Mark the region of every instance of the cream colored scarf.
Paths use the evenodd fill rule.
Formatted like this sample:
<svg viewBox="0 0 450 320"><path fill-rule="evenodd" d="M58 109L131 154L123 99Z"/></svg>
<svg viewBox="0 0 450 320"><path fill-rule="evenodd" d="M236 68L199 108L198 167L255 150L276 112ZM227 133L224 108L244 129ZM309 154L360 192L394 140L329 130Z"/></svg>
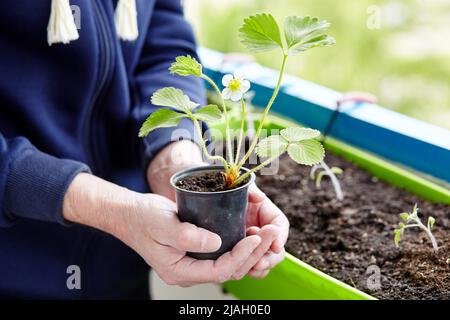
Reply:
<svg viewBox="0 0 450 320"><path fill-rule="evenodd" d="M79 38L78 32L71 9L69 0L52 0L50 17L47 29L47 41L50 46L55 43L62 43L66 44ZM128 41L132 41L136 40L138 36L137 15L136 4L135 0L119 0L115 13L115 23L117 35L121 40Z"/></svg>

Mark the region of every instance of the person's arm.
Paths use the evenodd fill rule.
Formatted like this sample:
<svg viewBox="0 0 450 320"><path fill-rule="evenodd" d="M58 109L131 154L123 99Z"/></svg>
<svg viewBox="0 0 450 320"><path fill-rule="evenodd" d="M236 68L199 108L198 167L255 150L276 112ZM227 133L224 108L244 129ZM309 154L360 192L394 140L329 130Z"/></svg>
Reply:
<svg viewBox="0 0 450 320"><path fill-rule="evenodd" d="M69 185L77 174L90 171L88 167L83 163L67 159L60 159L40 151L31 144L29 140L23 137L6 138L0 132L0 227L7 227L13 225L15 220L25 218L50 222L57 222L61 224L67 224L62 215L63 198Z"/></svg>
<svg viewBox="0 0 450 320"><path fill-rule="evenodd" d="M141 53L135 68L134 79L137 89L137 96L140 100L132 112L133 134L136 139L140 127L147 117L159 107L150 104L150 98L155 91L164 87L175 87L181 89L189 96L191 100L202 105L206 105L204 81L193 76L183 77L170 74L168 68L178 55L188 55L198 59L196 51L196 45L191 26L184 18L180 0L156 0L150 23L147 28ZM199 138L191 121L187 119L183 119L177 127L157 129L142 140L142 150L141 157L144 171L152 158L168 144L175 140L184 139L198 142Z"/></svg>
<svg viewBox="0 0 450 320"><path fill-rule="evenodd" d="M209 252L216 251L222 243L219 236L211 232L188 223L183 223L178 220L175 204L166 198L155 194L140 194L101 179L90 174L80 173L72 182L64 198L63 212L65 219L97 228L115 236L137 252L157 273L166 283L187 286L200 283L217 282L222 282L244 276L256 262L260 254L256 248L261 242L261 237L257 235L249 236L238 243L231 252L226 253L217 260L196 260L186 256L186 251L201 252ZM253 261L252 265L247 265L248 261Z"/></svg>
<svg viewBox="0 0 450 320"><path fill-rule="evenodd" d="M187 223L181 223L178 219L173 202L161 196L153 194L140 194L101 179L89 173L89 168L80 162L64 159L59 159L39 151L25 138L6 139L0 133L0 227L12 226L17 219L24 218L60 223L66 225L77 223L97 228L115 236L133 249L145 259L167 283L185 286L205 282L221 282L232 279L238 269L243 267L244 263L255 256L254 251L261 241L259 236L248 237L240 242L231 252L226 254L216 261L197 261L186 256L186 251L209 252L217 250L221 244L220 236Z"/></svg>

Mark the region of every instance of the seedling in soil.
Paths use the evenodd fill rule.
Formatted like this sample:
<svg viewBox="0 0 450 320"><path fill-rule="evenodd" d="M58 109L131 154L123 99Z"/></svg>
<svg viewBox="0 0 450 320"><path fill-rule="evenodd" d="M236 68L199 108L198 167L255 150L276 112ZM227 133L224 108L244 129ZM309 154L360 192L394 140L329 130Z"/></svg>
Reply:
<svg viewBox="0 0 450 320"><path fill-rule="evenodd" d="M318 190L321 186L321 181L324 176L328 176L332 183L336 196L339 201L343 201L344 197L339 181L336 175L344 173L342 169L338 167L333 167L329 168L329 166L322 160L319 165L314 165L311 170L310 175L311 179L315 180L316 187Z"/></svg>
<svg viewBox="0 0 450 320"><path fill-rule="evenodd" d="M404 212L400 214L401 220L405 221L398 224L399 228L395 229L394 234L394 241L396 246L398 247L402 237L405 229L410 228L419 228L425 232L429 238L432 244L433 249L436 253L438 250L437 242L431 231L435 222L434 218L430 216L428 219L426 227L422 222L418 215L419 208L418 210L416 203L411 213Z"/></svg>
<svg viewBox="0 0 450 320"><path fill-rule="evenodd" d="M206 141L201 138L201 147L206 159L210 161L218 161L222 163L224 168L223 174L227 188L234 188L247 180L252 173L266 166L286 152L297 163L311 166L320 163L324 157L324 150L320 142L316 140L320 132L312 129L296 127L287 128L281 131L279 135L273 135L261 140L260 136L266 119L273 104L279 92L288 58L313 48L333 45L335 41L332 37L326 34L330 26L328 22L309 17L289 16L284 21L284 32L280 31L279 25L271 14L262 13L246 18L239 32L240 41L250 52L258 53L276 50L280 52L282 60L277 82L274 91L265 108L248 150L241 157L240 152L246 115L245 100L242 96L250 89L250 82L239 73L232 75L225 75L222 80L223 90L209 77L203 73L203 67L198 61L190 56L179 56L169 69L171 73L183 76L193 76L201 78L210 84L220 97L220 107L212 104L200 107L179 89L171 87L162 88L154 93L151 100L153 105L164 107L152 113L140 128L139 136L144 137L157 128L177 126L184 117L192 121L200 137L203 137L201 128L200 121L209 122L224 120L225 128L226 157L210 154L206 147ZM233 150L230 129L229 115L226 107L225 100L230 100L241 103L241 124L237 150ZM241 169L253 152L266 160L245 173Z"/></svg>

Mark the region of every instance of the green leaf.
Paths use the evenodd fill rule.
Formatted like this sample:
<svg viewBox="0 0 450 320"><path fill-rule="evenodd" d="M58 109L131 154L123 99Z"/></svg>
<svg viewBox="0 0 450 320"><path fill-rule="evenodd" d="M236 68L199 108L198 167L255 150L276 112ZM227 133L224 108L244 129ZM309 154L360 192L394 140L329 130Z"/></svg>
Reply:
<svg viewBox="0 0 450 320"><path fill-rule="evenodd" d="M396 247L399 247L400 239L401 241L402 231L399 229L395 229L394 232L394 242Z"/></svg>
<svg viewBox="0 0 450 320"><path fill-rule="evenodd" d="M435 223L435 219L434 218L430 216L428 219L427 226L430 231L433 227Z"/></svg>
<svg viewBox="0 0 450 320"><path fill-rule="evenodd" d="M171 107L177 110L190 114L193 109L199 105L191 101L188 96L184 94L182 90L172 87L166 87L156 91L151 98L151 103L158 106Z"/></svg>
<svg viewBox="0 0 450 320"><path fill-rule="evenodd" d="M343 170L341 168L337 167L334 167L330 168L331 172L337 175L338 174L342 174L343 172Z"/></svg>
<svg viewBox="0 0 450 320"><path fill-rule="evenodd" d="M320 136L320 132L317 130L312 129L308 128L294 127L290 127L292 128L288 128L281 130L280 134L287 140L290 142L298 142L304 140L312 139L317 137Z"/></svg>
<svg viewBox="0 0 450 320"><path fill-rule="evenodd" d="M400 216L404 221L407 221L409 218L409 214L405 212L403 213L401 213Z"/></svg>
<svg viewBox="0 0 450 320"><path fill-rule="evenodd" d="M280 155L285 152L287 147L288 147L288 143L282 136L278 135L272 135L260 141L256 147L255 151L258 156L263 157L275 157Z"/></svg>
<svg viewBox="0 0 450 320"><path fill-rule="evenodd" d="M222 119L222 113L221 111L216 105L210 104L199 109L194 113L194 117L199 120L202 121L209 122L213 122L218 121Z"/></svg>
<svg viewBox="0 0 450 320"><path fill-rule="evenodd" d="M322 171L318 173L315 181L316 188L318 189L320 188L322 179L325 174L326 176L326 172L324 171Z"/></svg>
<svg viewBox="0 0 450 320"><path fill-rule="evenodd" d="M175 74L177 74L183 76L193 75L199 77L203 76L202 75L202 65L194 58L193 58L189 55L185 56L180 56L176 57L176 61L172 63L169 69L170 73Z"/></svg>
<svg viewBox="0 0 450 320"><path fill-rule="evenodd" d="M405 227L406 225L404 223L400 222L398 225L400 229L406 228Z"/></svg>
<svg viewBox="0 0 450 320"><path fill-rule="evenodd" d="M309 140L305 140L294 143L290 143L288 149L288 153L291 158L296 162L300 164L307 165L313 165L317 164L323 160L325 153L324 149L320 142L315 140L311 139Z"/></svg>
<svg viewBox="0 0 450 320"><path fill-rule="evenodd" d="M177 126L182 118L187 116L169 109L159 109L152 113L146 120L141 127L139 133L139 137L144 137L148 135L152 131L155 129L165 127L170 127Z"/></svg>
<svg viewBox="0 0 450 320"><path fill-rule="evenodd" d="M281 40L280 31L277 22L271 14L262 13L244 19L244 22L242 26L239 30L239 37L241 38L241 42L249 51L256 52L264 52L279 48L284 48Z"/></svg>
<svg viewBox="0 0 450 320"><path fill-rule="evenodd" d="M295 16L290 16L285 19L284 26L286 42L288 47L288 54L293 55L315 47L328 46L335 44L335 40L326 34L330 25L326 20L320 21L316 18Z"/></svg>

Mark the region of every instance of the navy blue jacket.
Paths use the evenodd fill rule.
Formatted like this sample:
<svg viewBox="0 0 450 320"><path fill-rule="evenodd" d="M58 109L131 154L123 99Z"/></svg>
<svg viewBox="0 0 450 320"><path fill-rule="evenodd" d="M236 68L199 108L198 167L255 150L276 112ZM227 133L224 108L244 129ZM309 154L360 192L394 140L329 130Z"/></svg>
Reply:
<svg viewBox="0 0 450 320"><path fill-rule="evenodd" d="M181 87L195 102L202 103L204 99L202 83L194 78L169 75L167 68L176 56L189 54L195 57L195 45L191 29L184 19L179 0L137 0L139 36L135 42L123 42L118 39L114 25L114 12L117 0L72 0L70 4L79 6L81 14L80 38L68 44L47 45L47 30L51 0L13 0L0 3L0 297L39 298L114 298L146 297L148 267L137 254L113 237L90 227L66 224L62 216L62 201L67 188L76 174L90 171L103 178L137 191L146 191L143 169L157 152L171 141L172 129L158 129L143 141L137 137L139 127L145 119L156 108L148 102L153 91L165 86ZM81 290L66 288L67 268L72 265L80 266L81 273ZM180 124L188 138L193 132L192 124L186 121Z"/></svg>

